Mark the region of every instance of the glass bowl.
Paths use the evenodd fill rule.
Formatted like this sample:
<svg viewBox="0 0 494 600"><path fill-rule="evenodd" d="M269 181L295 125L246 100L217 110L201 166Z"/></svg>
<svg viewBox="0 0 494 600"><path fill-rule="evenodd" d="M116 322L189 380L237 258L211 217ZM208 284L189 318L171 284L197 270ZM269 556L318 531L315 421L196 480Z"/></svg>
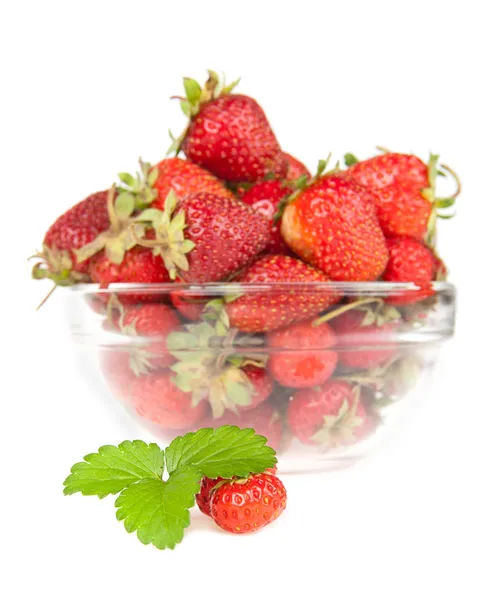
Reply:
<svg viewBox="0 0 494 600"><path fill-rule="evenodd" d="M429 399L429 383L441 346L454 333L455 289L450 283L438 282L424 288L411 283L342 283L264 284L223 283L200 285L176 284L129 285L120 283L104 290L94 285L81 285L65 290L65 300L72 338L90 377L105 384L97 387L123 404L132 416L166 444L176 436L202 427L229 424L255 428L278 452L280 470L288 473L342 467L366 455L375 445L411 422L416 407Z"/></svg>

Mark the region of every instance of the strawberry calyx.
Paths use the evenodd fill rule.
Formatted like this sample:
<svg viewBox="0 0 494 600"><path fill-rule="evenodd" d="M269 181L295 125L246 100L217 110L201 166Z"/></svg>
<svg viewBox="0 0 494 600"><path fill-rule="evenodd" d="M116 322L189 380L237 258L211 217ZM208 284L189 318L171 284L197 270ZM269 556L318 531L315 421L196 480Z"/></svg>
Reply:
<svg viewBox="0 0 494 600"><path fill-rule="evenodd" d="M437 218L446 219L452 218L454 214L443 212L444 210L452 207L461 191L461 182L457 174L449 167L443 164L439 165L439 155L430 153L428 164L428 173L429 187L422 189L421 192L422 196L432 204L432 210L428 221L425 241L431 247L435 247L436 230ZM456 189L454 193L447 197L436 197L436 185L438 176L446 177L445 170L452 177L456 185Z"/></svg>
<svg viewBox="0 0 494 600"><path fill-rule="evenodd" d="M148 208L138 215L132 224L131 234L135 244L152 249L154 255L161 256L171 279L177 279L178 269L182 271L188 271L189 265L186 255L195 248L195 243L191 240L185 238L185 230L187 226L184 209L177 212L178 199L174 191L170 190L165 201L163 210ZM145 228L150 225L155 234L155 239L148 239L144 237Z"/></svg>
<svg viewBox="0 0 494 600"><path fill-rule="evenodd" d="M338 307L319 317L312 323L315 328L324 323L329 321L349 311L356 309L363 310L372 316L365 316L361 324L362 326L374 323L378 324L378 317L380 317L379 322L379 326L387 322L398 319L400 315L398 311L392 307L385 305L383 298L370 297L365 298L361 298ZM368 309L369 303L378 305L374 311Z"/></svg>
<svg viewBox="0 0 494 600"><path fill-rule="evenodd" d="M78 261L82 262L90 258L99 252L104 250L109 261L115 264L121 264L127 251L133 248L137 243L135 237L136 234L144 235L145 230L145 226L137 222L132 216L136 209L135 197L129 193L120 193L116 196L116 186L113 184L108 193L107 202L107 206L110 223L110 228L106 231L100 234L91 242L74 252Z"/></svg>
<svg viewBox="0 0 494 600"><path fill-rule="evenodd" d="M84 282L90 282L89 275L73 270L73 262L69 251L65 250L60 250L43 245L43 251L35 254L31 258L40 260L32 267L32 277L37 280L46 279L52 280L56 286L68 286Z"/></svg>
<svg viewBox="0 0 494 600"><path fill-rule="evenodd" d="M352 391L353 398L352 402L345 398L337 414L324 416L324 425L310 438L316 443L327 448L335 448L342 445L350 444L356 441L355 432L363 423L363 418L357 415L357 411L360 400L360 386L355 386Z"/></svg>
<svg viewBox="0 0 494 600"><path fill-rule="evenodd" d="M254 392L253 386L243 368L249 365L264 368L267 363L267 357L257 352L244 351L242 347L258 345L257 339L239 334L238 330L229 327L228 317L223 307L213 306L210 310L214 323L208 322L208 318L197 324L185 325L182 331L171 333L167 339L168 349L177 362L170 367L175 374L174 383L184 392L191 393L193 407L207 399L211 406L213 418L220 418L226 409L236 412L238 407L249 406Z"/></svg>
<svg viewBox="0 0 494 600"><path fill-rule="evenodd" d="M136 172L135 176L124 172L119 173L120 184L117 188L118 193L117 202L120 197L120 202L127 201L129 205L133 204L135 210L142 210L150 206L157 196L158 192L154 187L159 176L159 171L157 167L152 167L151 163L145 162L139 157L140 171Z"/></svg>
<svg viewBox="0 0 494 600"><path fill-rule="evenodd" d="M185 96L175 96L171 98L179 100L182 111L188 119L193 119L199 112L202 105L220 97L221 96L230 94L240 81L240 78L229 84L226 84L223 76L221 77L214 71L208 70L209 77L203 87L195 80L184 76L183 81ZM184 132L176 139L170 130L169 133L172 143L167 153L177 155L179 153L188 128L188 125Z"/></svg>

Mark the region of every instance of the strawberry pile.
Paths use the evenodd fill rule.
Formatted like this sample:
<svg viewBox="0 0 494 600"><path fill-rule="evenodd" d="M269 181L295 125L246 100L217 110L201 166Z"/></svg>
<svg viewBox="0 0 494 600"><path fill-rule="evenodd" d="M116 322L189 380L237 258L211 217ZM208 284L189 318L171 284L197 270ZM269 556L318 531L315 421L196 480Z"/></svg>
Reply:
<svg viewBox="0 0 494 600"><path fill-rule="evenodd" d="M102 326L120 340L102 354L102 368L114 393L163 433L225 423L253 427L279 449L287 446L293 436L303 444L329 449L355 443L371 434L380 422L379 407L408 388L420 367L415 358L398 353L397 336L435 305L435 281L446 278L446 268L435 249L437 220L453 205L460 188L455 174L432 154L427 164L414 155L385 151L362 162L347 153L344 168L321 160L313 176L301 162L282 150L265 114L255 98L234 93L235 84L225 85L213 71L203 87L186 77L180 104L189 121L185 131L173 141L170 152L175 155L153 165L140 161L138 174L120 173L118 182L106 190L90 195L59 217L46 233L32 273L34 279L50 279L56 287L93 282L100 290L88 296L91 308L101 315ZM385 297L344 294L341 282L380 282L408 285L391 286ZM458 183L458 191L449 198L438 198L436 179L451 175ZM134 289L112 292L113 284L136 284Z"/></svg>

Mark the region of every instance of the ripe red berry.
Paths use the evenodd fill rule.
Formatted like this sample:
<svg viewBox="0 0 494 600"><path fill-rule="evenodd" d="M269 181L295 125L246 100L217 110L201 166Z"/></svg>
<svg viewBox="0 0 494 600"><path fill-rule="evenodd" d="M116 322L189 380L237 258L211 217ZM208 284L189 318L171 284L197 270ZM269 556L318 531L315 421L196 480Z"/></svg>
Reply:
<svg viewBox="0 0 494 600"><path fill-rule="evenodd" d="M214 491L211 500L211 515L218 526L231 533L240 534L253 532L271 523L278 518L286 507L287 496L286 491L282 483L276 476L266 473L249 476L245 479L235 479L222 484Z"/></svg>
<svg viewBox="0 0 494 600"><path fill-rule="evenodd" d="M338 354L330 348L336 344L336 337L330 326L324 323L316 327L309 320L272 333L268 334L268 342L270 349L269 368L274 378L282 385L294 388L306 388L321 385L330 378L336 367Z"/></svg>

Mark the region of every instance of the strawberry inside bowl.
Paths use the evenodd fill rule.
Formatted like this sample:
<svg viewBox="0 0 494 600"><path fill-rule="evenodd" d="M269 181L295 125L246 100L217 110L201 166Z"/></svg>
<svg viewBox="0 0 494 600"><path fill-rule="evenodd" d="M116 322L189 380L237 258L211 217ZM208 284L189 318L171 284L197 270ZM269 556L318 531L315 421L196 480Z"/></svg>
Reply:
<svg viewBox="0 0 494 600"><path fill-rule="evenodd" d="M429 383L441 346L454 333L455 289L449 282L430 282L424 290L418 284L389 282L326 282L283 257L283 270L291 269L292 283L273 282L273 272L267 284L249 266L241 281L198 285L172 283L109 285L104 289L92 284L79 284L64 292L72 337L84 365L90 365L93 380L102 382L98 389L114 404L121 403L137 423L165 442L186 431L229 424L255 428L279 451L281 471L308 471L341 467L367 455L374 446L413 421L423 403L431 401ZM266 257L263 272L280 267L271 257Z"/></svg>

